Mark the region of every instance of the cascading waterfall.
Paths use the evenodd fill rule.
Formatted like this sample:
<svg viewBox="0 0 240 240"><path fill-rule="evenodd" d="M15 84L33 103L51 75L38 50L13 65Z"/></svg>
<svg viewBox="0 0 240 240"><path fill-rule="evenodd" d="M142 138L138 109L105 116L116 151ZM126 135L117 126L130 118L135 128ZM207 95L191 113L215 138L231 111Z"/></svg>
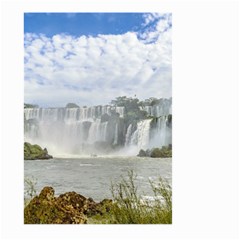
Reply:
<svg viewBox="0 0 240 240"><path fill-rule="evenodd" d="M65 108L28 108L24 109L25 127L25 141L28 141L32 143L42 144L47 146L51 149L53 145L67 152L75 152L77 148L81 153L85 147L87 150L88 145L92 145L97 142L109 142L111 145L111 135L109 132L109 121L101 122L101 117L105 114L111 116L112 112L118 113L120 118L122 118L124 114L124 107L102 106L95 106L93 107ZM118 131L113 134L115 144L118 144Z"/></svg>
<svg viewBox="0 0 240 240"><path fill-rule="evenodd" d="M102 122L103 128L103 140L106 141L107 141L107 130L108 122L104 122L103 124Z"/></svg>
<svg viewBox="0 0 240 240"><path fill-rule="evenodd" d="M169 127L168 116L171 112L171 101L163 100L157 105L138 107L142 110L147 112L149 118L143 120L128 122L127 126L124 119L126 115L124 107L106 106L79 107L73 108L24 108L25 130L25 141L42 145L47 146L52 153L61 150L68 153L91 153L96 143L101 145L104 151L109 146L121 146L127 148L134 147L139 150L154 147L166 146L171 143L171 127ZM155 122L152 124L153 118Z"/></svg>
<svg viewBox="0 0 240 240"><path fill-rule="evenodd" d="M127 129L125 140L125 146L129 146L129 145L131 141L132 128L132 124L130 124Z"/></svg>
<svg viewBox="0 0 240 240"><path fill-rule="evenodd" d="M99 120L99 119L97 120L91 124L91 126L89 130L89 133L87 142L89 143L93 143L99 139L99 132L100 124L101 124Z"/></svg>
<svg viewBox="0 0 240 240"><path fill-rule="evenodd" d="M137 144L139 149L144 149L148 148L150 133L150 124L152 120L152 119L141 120L137 125Z"/></svg>
<svg viewBox="0 0 240 240"><path fill-rule="evenodd" d="M172 143L171 135L172 135L170 126L169 128L168 125L168 117L166 116L162 116L158 118L157 119L155 130L153 133L153 136L150 141L149 145L152 147L156 146L157 143L159 147L166 146L167 146Z"/></svg>
<svg viewBox="0 0 240 240"><path fill-rule="evenodd" d="M152 119L142 120L137 125L137 129L132 133L130 129L131 129L131 125L128 129L126 136L126 140L125 145L126 147L130 147L137 146L137 149L144 149L156 147L168 146L171 142L171 130L167 125L167 116L163 116L157 119L157 123L155 128L151 129L151 123ZM151 134L151 130L153 131L152 137Z"/></svg>
<svg viewBox="0 0 240 240"><path fill-rule="evenodd" d="M115 145L118 144L118 125L116 122L115 129L114 140L113 144Z"/></svg>
<svg viewBox="0 0 240 240"><path fill-rule="evenodd" d="M147 112L148 116L155 118L156 124L151 127L151 122L154 119L149 119L143 120L137 123L137 129L132 133L132 124L129 125L127 129L126 136L125 146L136 146L140 149L145 149L149 148L167 146L172 143L172 131L170 125L168 121L168 116L172 114L172 109L171 100L162 99L158 105L141 107L141 109Z"/></svg>
<svg viewBox="0 0 240 240"><path fill-rule="evenodd" d="M171 143L171 135L170 130L167 126L167 122L168 120L167 116L163 116L159 118L158 117L157 124L157 132L154 134L157 136L159 136L159 141L162 145L163 146L167 145Z"/></svg>
<svg viewBox="0 0 240 240"><path fill-rule="evenodd" d="M163 99L161 99L159 104L152 106L144 106L143 109L144 110L148 113L148 116L152 116L157 117L166 116L170 114L172 114L172 104L171 100Z"/></svg>

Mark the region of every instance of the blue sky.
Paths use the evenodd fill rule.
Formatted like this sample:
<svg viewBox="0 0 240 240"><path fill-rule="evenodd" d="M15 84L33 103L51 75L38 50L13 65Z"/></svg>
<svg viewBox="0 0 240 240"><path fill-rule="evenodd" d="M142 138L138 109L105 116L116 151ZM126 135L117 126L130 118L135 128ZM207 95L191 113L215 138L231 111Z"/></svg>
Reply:
<svg viewBox="0 0 240 240"><path fill-rule="evenodd" d="M135 96L141 99L152 97L171 97L171 56L172 42L171 37L172 25L171 14L149 13L24 13L24 42L25 54L24 58L25 76L25 102L38 104L43 107L64 106L69 102L75 102L80 105L90 105L107 104L118 95Z"/></svg>
<svg viewBox="0 0 240 240"><path fill-rule="evenodd" d="M121 34L125 33L129 31L139 31L144 20L142 14L134 13L109 13L105 14L101 13L42 13L26 13L24 17L24 32L32 32L40 34L43 33L50 37L56 34L63 33L77 36L82 35L90 35L95 36L98 34Z"/></svg>

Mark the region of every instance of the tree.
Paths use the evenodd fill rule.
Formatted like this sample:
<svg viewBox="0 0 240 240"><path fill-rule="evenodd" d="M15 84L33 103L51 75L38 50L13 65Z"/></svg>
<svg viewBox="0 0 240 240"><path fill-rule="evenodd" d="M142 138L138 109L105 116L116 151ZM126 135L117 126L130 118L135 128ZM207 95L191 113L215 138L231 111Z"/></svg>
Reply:
<svg viewBox="0 0 240 240"><path fill-rule="evenodd" d="M73 103L68 103L66 106L66 108L79 108L79 106L77 104Z"/></svg>
<svg viewBox="0 0 240 240"><path fill-rule="evenodd" d="M38 108L39 106L35 104L30 104L24 103L24 108Z"/></svg>
<svg viewBox="0 0 240 240"><path fill-rule="evenodd" d="M111 101L111 105L112 104L119 107L124 107L125 109L125 116L124 118L127 125L132 122L147 118L147 112L145 111L140 110L140 106L142 106L142 102L140 102L138 98L133 98L131 97L129 98L125 96L121 96L119 97L118 97L114 100Z"/></svg>

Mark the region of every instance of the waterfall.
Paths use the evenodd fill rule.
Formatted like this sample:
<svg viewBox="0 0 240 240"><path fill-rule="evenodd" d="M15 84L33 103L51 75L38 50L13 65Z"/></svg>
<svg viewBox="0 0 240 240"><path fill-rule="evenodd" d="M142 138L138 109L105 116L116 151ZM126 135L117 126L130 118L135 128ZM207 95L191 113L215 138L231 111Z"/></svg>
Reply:
<svg viewBox="0 0 240 240"><path fill-rule="evenodd" d="M136 130L135 131L132 135L130 139L130 146L137 145L138 145L138 129Z"/></svg>
<svg viewBox="0 0 240 240"><path fill-rule="evenodd" d="M125 146L128 146L130 144L132 131L132 124L130 124L127 129L125 140Z"/></svg>
<svg viewBox="0 0 240 240"><path fill-rule="evenodd" d="M138 140L137 144L139 148L140 149L144 148L144 149L148 147L149 140L150 134L150 124L152 120L153 119L146 119L148 120L143 120L139 122L138 122L137 126L138 136Z"/></svg>
<svg viewBox="0 0 240 240"><path fill-rule="evenodd" d="M89 130L89 134L87 142L91 144L98 141L106 141L107 135L107 130L108 122L101 123L101 121L102 120L98 119L97 120L91 123L91 126Z"/></svg>
<svg viewBox="0 0 240 240"><path fill-rule="evenodd" d="M119 113L120 117L124 117L124 107L104 106L92 106L94 107L90 107L68 108L28 108L24 109L24 113L26 120L31 119L36 119L42 121L60 121L58 120L75 121L79 120L82 121L93 120L100 117L105 114L111 115L113 111L114 112Z"/></svg>
<svg viewBox="0 0 240 240"><path fill-rule="evenodd" d="M113 144L115 145L118 144L118 123L116 123L115 128L114 140Z"/></svg>
<svg viewBox="0 0 240 240"><path fill-rule="evenodd" d="M24 135L25 141L42 145L49 147L49 152L53 146L57 152L60 150L71 153L76 152L81 153L85 151L89 152L95 145L105 150L108 146L110 149L114 145L125 147L135 146L136 149L166 146L171 143L171 128L168 123L168 116L171 112L171 100L161 99L156 105L142 106L138 109L146 111L149 118L136 121L128 122L126 127L126 117L128 113L124 107L110 106L112 105L86 107L64 108L24 108ZM152 125L153 116L155 120Z"/></svg>
<svg viewBox="0 0 240 240"><path fill-rule="evenodd" d="M70 109L66 109L65 120L71 122L75 122L79 119L77 119L78 108L68 108ZM56 120L58 120L57 118Z"/></svg>
<svg viewBox="0 0 240 240"><path fill-rule="evenodd" d="M157 132L154 134L158 136L159 140L159 144L162 146L169 144L166 142L168 141L167 136L168 138L167 126L166 121L167 123L167 116L163 116L157 119Z"/></svg>
<svg viewBox="0 0 240 240"><path fill-rule="evenodd" d="M159 146L157 147L167 146L172 143L171 135L172 136L171 128L169 128L167 123L168 121L168 116L162 116L158 118L157 119L156 126L153 133L153 137L151 138L150 145L152 147Z"/></svg>
<svg viewBox="0 0 240 240"><path fill-rule="evenodd" d="M91 126L89 130L88 140L86 141L89 143L94 143L96 140L97 133L99 124L100 124L99 121L95 121L97 122L92 122Z"/></svg>
<svg viewBox="0 0 240 240"><path fill-rule="evenodd" d="M149 144L150 136L150 124L152 120L153 119L148 119L140 121L137 124L137 128L135 132L133 133L131 138L130 141L130 145L137 145L139 149L144 149L148 148Z"/></svg>
<svg viewBox="0 0 240 240"><path fill-rule="evenodd" d="M103 130L103 134L102 132L103 137L103 139L102 137L103 141L107 141L107 136L108 122L104 122L103 124L102 122L103 128L102 127Z"/></svg>
<svg viewBox="0 0 240 240"><path fill-rule="evenodd" d="M171 108L172 104L171 100L167 99L161 99L159 104L158 104L151 106L144 106L143 109L145 111L148 113L148 116L152 116L157 117L166 116L172 113L172 109Z"/></svg>

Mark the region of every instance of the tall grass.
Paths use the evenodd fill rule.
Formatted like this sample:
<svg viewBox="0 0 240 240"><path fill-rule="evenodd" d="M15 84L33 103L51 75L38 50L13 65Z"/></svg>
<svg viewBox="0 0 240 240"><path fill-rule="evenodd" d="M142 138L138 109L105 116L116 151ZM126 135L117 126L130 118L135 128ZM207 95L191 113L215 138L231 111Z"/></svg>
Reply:
<svg viewBox="0 0 240 240"><path fill-rule="evenodd" d="M111 190L112 192L114 203L111 210L111 223L120 224L172 224L172 191L171 187L166 180L161 178L156 182L150 182L153 193L154 196L152 200L147 199L143 199L139 193L136 183L136 175L134 175L133 171L129 171L126 179L122 177L120 182L116 184L112 184Z"/></svg>
<svg viewBox="0 0 240 240"><path fill-rule="evenodd" d="M29 178L31 177L25 177L24 180L24 206L25 206L29 203L32 198L36 196L36 188L37 180L33 177Z"/></svg>

